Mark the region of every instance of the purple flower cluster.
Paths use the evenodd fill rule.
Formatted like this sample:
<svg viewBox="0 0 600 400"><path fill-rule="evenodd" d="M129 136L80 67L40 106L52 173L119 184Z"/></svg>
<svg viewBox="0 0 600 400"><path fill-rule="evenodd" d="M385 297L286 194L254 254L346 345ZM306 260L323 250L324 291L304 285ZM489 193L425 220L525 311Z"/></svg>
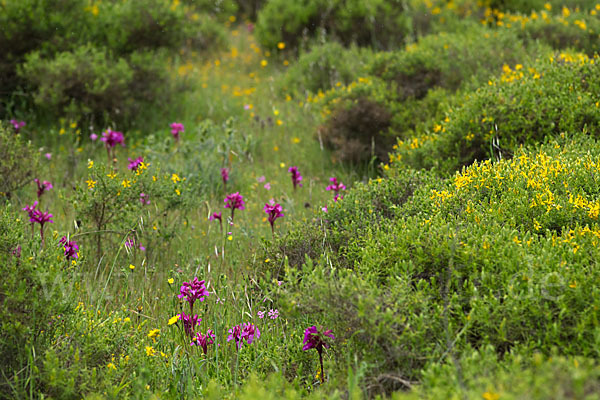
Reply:
<svg viewBox="0 0 600 400"><path fill-rule="evenodd" d="M48 191L53 188L53 184L48 181L39 182L41 181L37 178L35 178L34 181L37 185L38 189L37 188L37 193L38 199L43 195L45 191Z"/></svg>
<svg viewBox="0 0 600 400"><path fill-rule="evenodd" d="M313 348L317 350L319 356L319 360L321 369L321 381L323 384L325 380L324 376L323 357L323 348L328 348L329 346L325 338L328 337L331 339L335 339L334 335L333 335L331 330L326 330L322 333L317 330L316 326L311 326L305 330L303 344L303 352Z"/></svg>
<svg viewBox="0 0 600 400"><path fill-rule="evenodd" d="M247 344L251 344L254 340L260 338L260 332L258 328L253 324L249 322L245 324L240 324L235 326L229 330L229 335L227 339L228 342L234 340L236 344L238 349L242 346L244 340L246 340Z"/></svg>
<svg viewBox="0 0 600 400"><path fill-rule="evenodd" d="M184 124L175 122L170 124L171 132L176 142L178 142L180 138L180 133L183 132L184 132Z"/></svg>
<svg viewBox="0 0 600 400"><path fill-rule="evenodd" d="M140 201L142 205L148 205L150 204L150 200L148 197L148 195L142 192L141 194L140 192L139 201Z"/></svg>
<svg viewBox="0 0 600 400"><path fill-rule="evenodd" d="M221 175L224 186L225 188L226 186L226 185L229 180L229 170L226 168L221 168Z"/></svg>
<svg viewBox="0 0 600 400"><path fill-rule="evenodd" d="M322 333L317 330L316 326L311 326L305 330L303 344L304 344L303 349L305 351L314 348L321 354L323 347L328 348L329 346L327 342L325 341L325 337L328 337L332 339L335 339L334 335L333 335L331 330L326 330Z"/></svg>
<svg viewBox="0 0 600 400"><path fill-rule="evenodd" d="M334 191L334 201L336 201L343 198L343 195L339 193L341 192L339 191L346 190L346 186L342 183L338 181L336 177L332 177L329 179L332 184L328 186L327 186L326 190L329 191Z"/></svg>
<svg viewBox="0 0 600 400"><path fill-rule="evenodd" d="M143 157L139 157L134 160L133 160L130 158L128 158L129 163L128 165L128 169L134 171L134 172L138 170L139 166L143 163L144 160Z"/></svg>
<svg viewBox="0 0 600 400"><path fill-rule="evenodd" d="M199 318L197 314L192 315L188 315L184 312L180 313L179 315L181 321L183 321L184 329L185 333L191 338L195 337L194 336L194 331L196 326L199 325L202 319L200 318Z"/></svg>
<svg viewBox="0 0 600 400"><path fill-rule="evenodd" d="M266 203L264 209L263 207L264 212L268 214L268 220L270 224L272 229L272 233L274 233L274 224L277 218L284 217L284 215L282 212L282 207L279 203L275 204L273 199L271 199L270 203Z"/></svg>
<svg viewBox="0 0 600 400"><path fill-rule="evenodd" d="M125 147L123 133L118 131L114 131L110 129L110 128L103 132L103 136L100 140L105 143L105 146L112 149L118 144Z"/></svg>
<svg viewBox="0 0 600 400"><path fill-rule="evenodd" d="M297 166L291 166L288 171L290 172L294 190L296 190L297 186L303 187L301 182L303 178L300 174Z"/></svg>
<svg viewBox="0 0 600 400"><path fill-rule="evenodd" d="M205 286L205 280L199 281L196 276L191 282L184 282L180 288L180 293L177 297L181 299L184 298L190 305L190 311L192 311L195 300L204 301L205 297L209 296L209 293Z"/></svg>
<svg viewBox="0 0 600 400"><path fill-rule="evenodd" d="M196 345L202 348L204 354L207 354L208 346L214 343L215 335L212 329L208 329L206 335L204 335L200 332L197 332L195 336L192 338L192 342L189 344L192 346Z"/></svg>
<svg viewBox="0 0 600 400"><path fill-rule="evenodd" d="M27 124L23 121L18 121L14 119L12 119L11 118L10 123L13 127L16 133L19 133L20 129L26 125Z"/></svg>
<svg viewBox="0 0 600 400"><path fill-rule="evenodd" d="M69 241L66 236L63 236L60 240L59 242L63 244L64 248L64 253L68 260L71 258L78 258L78 252L79 248L75 241Z"/></svg>
<svg viewBox="0 0 600 400"><path fill-rule="evenodd" d="M231 217L232 221L234 217L234 212L236 209L243 210L245 209L245 203L243 199L243 196L238 193L240 192L236 192L226 196L224 200L225 204L224 208L230 208L232 212Z"/></svg>

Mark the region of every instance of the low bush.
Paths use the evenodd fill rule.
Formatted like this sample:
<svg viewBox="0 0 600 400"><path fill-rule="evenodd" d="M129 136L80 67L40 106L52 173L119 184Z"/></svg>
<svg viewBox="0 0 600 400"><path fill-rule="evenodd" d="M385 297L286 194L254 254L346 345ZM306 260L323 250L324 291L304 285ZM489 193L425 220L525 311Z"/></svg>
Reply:
<svg viewBox="0 0 600 400"><path fill-rule="evenodd" d="M15 191L23 187L35 178L35 173L39 165L39 154L34 150L31 142L26 142L21 135L0 122L0 158L2 162L0 165L0 198L5 197L10 199Z"/></svg>
<svg viewBox="0 0 600 400"><path fill-rule="evenodd" d="M7 398L11 396L18 398L29 392L32 384L30 377L34 374L37 363L36 356L47 346L55 331L57 322L66 317L72 312L75 289L73 285L73 279L77 269L75 263L64 255L64 249L57 235L47 237L41 242L37 229L24 212L9 205L0 207L0 268L4 277L0 286L0 325L3 333L0 340L0 354L2 378L0 378L0 396Z"/></svg>
<svg viewBox="0 0 600 400"><path fill-rule="evenodd" d="M369 50L354 48L346 49L337 42L328 42L321 45L312 46L309 51L302 54L294 64L290 66L281 82L284 92L304 96L310 93L314 94L342 85L347 85L366 72L366 65L372 54Z"/></svg>
<svg viewBox="0 0 600 400"><path fill-rule="evenodd" d="M392 169L387 179L371 181L368 185L358 185L341 200L329 204L327 213L321 214L312 227L304 227L277 242L269 255L282 265L286 290L282 301L296 319L307 313L317 314L340 335L336 355L339 365L348 346L370 365L365 383L374 392L397 390L423 379L422 370L427 364L439 362L451 354L490 346L500 358L514 350L523 355L534 349L548 355L559 348L559 355L597 357L595 346L598 331L593 315L598 304L587 296L597 291L592 282L598 278L598 270L589 267L599 251L597 203L600 195L594 183L599 178L596 166L600 161L600 143L580 134L533 150L524 150L512 160L473 165L451 179L439 179L429 172Z"/></svg>
<svg viewBox="0 0 600 400"><path fill-rule="evenodd" d="M568 53L556 54L551 60L542 60L529 68L519 64L512 67L506 65L501 78L490 80L488 84L465 96L462 105L448 111L446 118L433 126L432 131L415 146L412 141L400 141L397 159L415 167L438 168L441 172L457 170L477 160L482 160L492 157L511 158L519 145L541 142L546 138L565 132L580 132L584 130L592 135L597 135L600 121L600 106L595 95L600 89L595 59L588 59L585 55Z"/></svg>
<svg viewBox="0 0 600 400"><path fill-rule="evenodd" d="M257 38L262 45L269 49L276 49L278 42L284 42L288 48L295 48L301 45L303 40L308 39L316 35L320 35L337 40L344 44L372 45L376 48L391 48L401 43L408 32L405 16L402 15L403 7L402 2L395 0L371 0L367 1L347 0L326 1L322 0L305 0L294 2L282 0L271 0L265 4L258 16L257 25Z"/></svg>

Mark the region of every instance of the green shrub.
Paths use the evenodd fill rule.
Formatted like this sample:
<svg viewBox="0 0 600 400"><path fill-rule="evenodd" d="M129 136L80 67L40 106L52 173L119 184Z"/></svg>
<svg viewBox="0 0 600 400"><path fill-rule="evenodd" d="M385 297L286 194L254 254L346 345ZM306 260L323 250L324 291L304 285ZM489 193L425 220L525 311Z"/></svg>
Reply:
<svg viewBox="0 0 600 400"><path fill-rule="evenodd" d="M19 71L19 75L29 82L35 89L34 96L35 102L41 109L54 115L67 115L74 120L83 119L96 126L101 126L108 122L125 123L142 112L147 105L159 101L169 101L174 94L168 82L166 53L134 52L126 58L114 58L111 52L103 48L96 48L90 45L84 45L72 51L59 53L53 58L45 58L38 51L30 53Z"/></svg>
<svg viewBox="0 0 600 400"><path fill-rule="evenodd" d="M20 134L13 132L13 130L0 123L0 159L2 159L0 166L0 197L11 198L13 193L32 181L39 165L39 156L34 149L31 142L25 142Z"/></svg>
<svg viewBox="0 0 600 400"><path fill-rule="evenodd" d="M477 87L491 76L500 72L503 64L525 63L543 53L544 49L537 46L526 47L517 37L515 33L506 31L496 31L479 27L474 27L458 33L443 33L425 36L417 43L407 46L405 51L383 52L374 57L370 67L370 73L386 81L396 83L399 99L416 98L423 98L432 87L439 87L452 91L467 86Z"/></svg>
<svg viewBox="0 0 600 400"><path fill-rule="evenodd" d="M284 266L286 289L282 300L294 318L313 314L337 333L336 365L341 365L343 354L351 350L370 365L365 384L376 392L396 390L423 378L421 371L427 364L437 363L451 354L491 346L500 357L513 350L526 353L533 348L549 356L557 348L561 355L597 357L596 346L599 333L594 316L599 303L595 301L597 270L592 268L600 248L598 216L600 196L596 186L600 156L600 143L582 135L523 152L511 160L473 165L452 179L439 180L430 173L392 169L388 178L356 186L318 218L312 227L305 227L278 242L270 255ZM294 260L301 260L304 243L314 243L303 266L286 264L285 257L294 253Z"/></svg>
<svg viewBox="0 0 600 400"><path fill-rule="evenodd" d="M528 68L518 64L512 67L505 66L503 75L472 93L465 96L462 105L449 111L445 119L434 125L432 134L417 146L412 146L410 141L399 142L398 156L403 162L416 167L437 167L441 172L457 170L477 160L482 160L492 157L510 158L520 144L542 142L546 137L558 135L563 132L579 132L583 130L593 135L598 133L600 118L600 109L595 95L600 88L597 71L598 65L583 55L561 53L549 61L543 60Z"/></svg>
<svg viewBox="0 0 600 400"><path fill-rule="evenodd" d="M509 354L501 360L495 353L493 348L488 347L478 351L467 351L458 357L455 363L448 361L440 365L433 364L424 371L423 384L408 393L395 393L391 398L397 400L420 399L424 398L433 399L461 398L478 399L530 399L541 400L550 398L564 400L578 398L594 398L594 394L598 392L598 377L600 369L596 360L582 357L563 357L554 355L547 357L537 352L532 355Z"/></svg>
<svg viewBox="0 0 600 400"><path fill-rule="evenodd" d="M284 0L271 0L265 4L258 16L257 27L257 38L264 47L274 50L279 42L284 42L288 48L297 48L302 41L315 35L322 35L338 40L344 44L371 45L378 48L390 48L402 42L404 37L407 33L406 22L402 14L403 7L401 2L396 0L371 0L367 1L351 0L337 0L333 1L317 0L306 0L291 2Z"/></svg>
<svg viewBox="0 0 600 400"><path fill-rule="evenodd" d="M555 17L547 19L540 18L527 22L519 33L524 40L531 41L538 41L549 45L553 48L559 50L571 48L582 51L591 56L597 53L600 43L599 35L600 31L600 21L597 17L591 16L587 13L579 12L569 12L569 17Z"/></svg>
<svg viewBox="0 0 600 400"><path fill-rule="evenodd" d="M25 233L30 231L30 224L25 213L8 205L0 208L0 267L4 277L0 286L0 324L3 333L0 340L1 380L0 391L1 397L12 396L18 398L28 392L31 385L31 376L35 374L36 354L48 344L56 328L55 321L69 315L73 307L73 297L75 293L73 282L77 267L65 258L63 248L57 236L45 238L45 246L41 246L39 236Z"/></svg>
<svg viewBox="0 0 600 400"><path fill-rule="evenodd" d="M303 53L293 65L288 68L281 84L284 91L303 96L309 93L315 94L320 91L325 91L337 86L350 84L366 71L366 62L372 55L371 51L354 48L348 50L336 42L328 42L321 45L311 47L310 51Z"/></svg>

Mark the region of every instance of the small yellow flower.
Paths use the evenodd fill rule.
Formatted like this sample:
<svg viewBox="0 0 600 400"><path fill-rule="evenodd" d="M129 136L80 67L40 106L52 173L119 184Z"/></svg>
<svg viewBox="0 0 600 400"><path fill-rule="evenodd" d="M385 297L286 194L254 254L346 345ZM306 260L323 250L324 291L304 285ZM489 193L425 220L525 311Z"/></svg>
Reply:
<svg viewBox="0 0 600 400"><path fill-rule="evenodd" d="M154 356L154 355L156 351L152 346L145 346L145 348L147 356Z"/></svg>
<svg viewBox="0 0 600 400"><path fill-rule="evenodd" d="M73 122L70 124L70 128L75 129L77 127L77 123L76 122Z"/></svg>
<svg viewBox="0 0 600 400"><path fill-rule="evenodd" d="M270 261L270 259L268 258L267 259L266 258L264 262L266 263L269 263Z"/></svg>
<svg viewBox="0 0 600 400"><path fill-rule="evenodd" d="M177 323L180 318L180 316L178 315L174 315L176 316L171 317L168 322L168 325L172 325L176 323Z"/></svg>
<svg viewBox="0 0 600 400"><path fill-rule="evenodd" d="M125 188L131 187L131 181L129 180L123 180L121 184Z"/></svg>
<svg viewBox="0 0 600 400"><path fill-rule="evenodd" d="M284 122L279 119L277 119L276 124L279 126L281 126L283 123Z"/></svg>
<svg viewBox="0 0 600 400"><path fill-rule="evenodd" d="M64 128L61 128L59 131L59 135L62 135L66 133L64 132L66 132Z"/></svg>
<svg viewBox="0 0 600 400"><path fill-rule="evenodd" d="M132 271L133 270L136 268L133 264L130 264L129 267Z"/></svg>
<svg viewBox="0 0 600 400"><path fill-rule="evenodd" d="M113 179L118 175L114 172L110 172L112 173L107 174L107 178L108 177L111 179Z"/></svg>
<svg viewBox="0 0 600 400"><path fill-rule="evenodd" d="M227 239L230 241L234 240L233 239L233 238L230 234Z"/></svg>
<svg viewBox="0 0 600 400"><path fill-rule="evenodd" d="M301 138L295 137L293 139L292 137L292 142L293 144L297 144L300 143L301 140L299 139Z"/></svg>
<svg viewBox="0 0 600 400"><path fill-rule="evenodd" d="M93 168L94 164L94 161L92 160L88 160L88 169L89 169Z"/></svg>
<svg viewBox="0 0 600 400"><path fill-rule="evenodd" d="M232 23L236 21L236 17L233 15L232 14L229 18L229 21Z"/></svg>
<svg viewBox="0 0 600 400"><path fill-rule="evenodd" d="M129 317L127 317L123 319L123 323L126 323L131 321Z"/></svg>
<svg viewBox="0 0 600 400"><path fill-rule="evenodd" d="M281 162L280 164L280 168L285 168L285 163Z"/></svg>
<svg viewBox="0 0 600 400"><path fill-rule="evenodd" d="M263 67L263 68L267 66L268 64L268 62L267 61L263 59L260 63L261 67Z"/></svg>
<svg viewBox="0 0 600 400"><path fill-rule="evenodd" d="M175 184L180 181L181 181L180 177L177 174L173 173L171 177L171 179L173 182Z"/></svg>
<svg viewBox="0 0 600 400"><path fill-rule="evenodd" d="M174 279L173 278L169 278L168 281L169 284L173 284L174 283Z"/></svg>
<svg viewBox="0 0 600 400"><path fill-rule="evenodd" d="M90 178L86 182L88 186L88 189L92 189L94 188L96 183L98 182L96 181L95 181Z"/></svg>
<svg viewBox="0 0 600 400"><path fill-rule="evenodd" d="M160 329L152 329L154 330L150 330L147 336L153 340L153 342L155 342L155 338L159 336L160 334Z"/></svg>
<svg viewBox="0 0 600 400"><path fill-rule="evenodd" d="M277 45L278 49L281 50L285 49L285 43L283 42L279 42Z"/></svg>
<svg viewBox="0 0 600 400"><path fill-rule="evenodd" d="M107 368L109 369L113 369L116 370L116 366L111 362L107 364Z"/></svg>
<svg viewBox="0 0 600 400"><path fill-rule="evenodd" d="M176 194L177 194L179 197L181 193L179 189L175 189Z"/></svg>

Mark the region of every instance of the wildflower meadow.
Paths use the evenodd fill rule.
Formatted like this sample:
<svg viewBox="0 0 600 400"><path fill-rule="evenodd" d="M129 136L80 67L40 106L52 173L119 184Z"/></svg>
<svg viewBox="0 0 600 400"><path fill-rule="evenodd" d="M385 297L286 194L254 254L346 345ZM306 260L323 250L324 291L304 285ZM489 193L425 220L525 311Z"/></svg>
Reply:
<svg viewBox="0 0 600 400"><path fill-rule="evenodd" d="M0 0L0 325L0 399L9 399L519 399L600 399L600 7L599 1L577 0Z"/></svg>

